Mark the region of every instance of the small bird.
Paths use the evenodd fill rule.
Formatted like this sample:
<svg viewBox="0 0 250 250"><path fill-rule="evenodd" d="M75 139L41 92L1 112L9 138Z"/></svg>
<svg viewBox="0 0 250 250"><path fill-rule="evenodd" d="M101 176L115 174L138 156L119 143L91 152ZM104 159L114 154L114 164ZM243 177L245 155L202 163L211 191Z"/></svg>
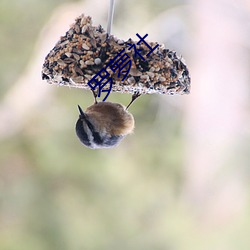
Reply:
<svg viewBox="0 0 250 250"><path fill-rule="evenodd" d="M140 94L136 92L132 97L132 99L128 106L126 107L118 103L106 102L96 102L96 94L92 91L94 95L95 99L95 103L86 109L85 113L79 105L78 106L79 112L80 114L75 127L77 136L84 145L92 149L105 148L110 148L118 145L121 140L127 135L132 133L134 128L134 119L131 113L127 111L128 108Z"/></svg>

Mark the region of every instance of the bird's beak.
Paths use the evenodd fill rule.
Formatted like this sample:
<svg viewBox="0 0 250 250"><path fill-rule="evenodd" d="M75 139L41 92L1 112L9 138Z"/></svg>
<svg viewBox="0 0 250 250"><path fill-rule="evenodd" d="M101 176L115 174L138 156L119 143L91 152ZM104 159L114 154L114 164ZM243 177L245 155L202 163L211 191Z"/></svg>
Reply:
<svg viewBox="0 0 250 250"><path fill-rule="evenodd" d="M80 114L80 118L86 118L85 114L79 105L78 104L78 109Z"/></svg>

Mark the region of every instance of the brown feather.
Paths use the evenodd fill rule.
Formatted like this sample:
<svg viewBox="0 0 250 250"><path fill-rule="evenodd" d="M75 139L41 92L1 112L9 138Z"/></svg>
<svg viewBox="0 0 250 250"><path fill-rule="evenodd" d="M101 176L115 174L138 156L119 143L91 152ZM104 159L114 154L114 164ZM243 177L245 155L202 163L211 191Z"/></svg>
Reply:
<svg viewBox="0 0 250 250"><path fill-rule="evenodd" d="M134 128L134 119L132 115L127 111L123 105L117 103L105 102L99 102L87 108L85 113L87 115L98 131L106 131L112 135L126 135L132 133Z"/></svg>

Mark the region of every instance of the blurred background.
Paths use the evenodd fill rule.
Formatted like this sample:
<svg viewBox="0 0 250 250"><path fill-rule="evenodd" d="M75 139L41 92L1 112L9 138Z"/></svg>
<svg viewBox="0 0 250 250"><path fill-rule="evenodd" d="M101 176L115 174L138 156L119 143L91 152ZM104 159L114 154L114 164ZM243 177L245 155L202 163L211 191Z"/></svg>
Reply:
<svg viewBox="0 0 250 250"><path fill-rule="evenodd" d="M78 117L77 104L85 108L93 103L92 92L64 87L52 86L41 80L41 70L44 58L81 12L93 17L94 24L106 27L109 0L72 1L68 0L1 0L0 5L0 220L0 250L108 250L112 249L127 250L223 250L250 250L250 85L250 0L244 0L126 0L117 0L112 34L123 39L136 38L136 33L142 34L149 33L148 40L164 43L166 48L176 51L184 57L190 71L192 82L191 94L186 96L171 96L149 95L140 97L130 109L136 120L135 134L128 136L117 148L101 150L91 150L82 146L75 135L74 126ZM111 94L108 100L126 105L132 96L125 94Z"/></svg>

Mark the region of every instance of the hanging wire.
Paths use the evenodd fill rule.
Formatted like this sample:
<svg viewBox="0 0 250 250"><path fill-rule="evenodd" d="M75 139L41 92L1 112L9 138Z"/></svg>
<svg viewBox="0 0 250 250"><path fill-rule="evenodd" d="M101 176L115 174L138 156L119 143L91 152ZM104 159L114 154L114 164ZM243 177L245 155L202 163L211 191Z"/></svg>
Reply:
<svg viewBox="0 0 250 250"><path fill-rule="evenodd" d="M110 0L110 4L109 8L108 17L107 32L109 34L111 34L112 25L114 12L115 0Z"/></svg>

